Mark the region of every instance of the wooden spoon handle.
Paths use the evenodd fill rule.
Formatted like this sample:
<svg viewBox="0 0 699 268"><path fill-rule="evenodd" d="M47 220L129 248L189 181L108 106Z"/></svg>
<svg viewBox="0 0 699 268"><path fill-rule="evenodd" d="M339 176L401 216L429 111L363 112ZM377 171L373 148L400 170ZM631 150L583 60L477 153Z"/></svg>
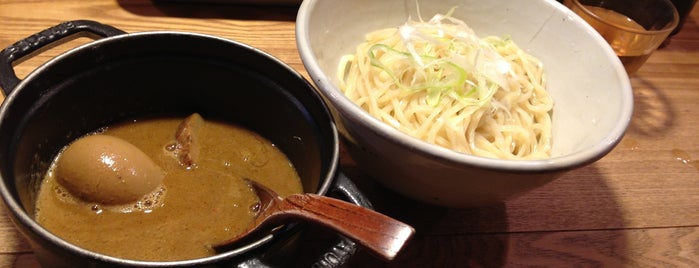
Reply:
<svg viewBox="0 0 699 268"><path fill-rule="evenodd" d="M415 232L414 228L406 224L369 209L333 198L312 194L298 194L286 197L279 205L282 212L274 216L288 217L293 216L326 226L333 229L364 246L376 254L389 260L393 259L407 241Z"/></svg>

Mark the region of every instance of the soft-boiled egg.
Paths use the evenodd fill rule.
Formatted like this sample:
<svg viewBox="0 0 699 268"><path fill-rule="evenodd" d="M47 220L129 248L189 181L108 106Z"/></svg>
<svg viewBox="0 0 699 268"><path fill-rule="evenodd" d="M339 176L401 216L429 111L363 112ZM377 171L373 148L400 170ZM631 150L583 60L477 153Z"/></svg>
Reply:
<svg viewBox="0 0 699 268"><path fill-rule="evenodd" d="M124 204L136 201L155 190L160 186L165 175L164 170L138 148L132 144L122 139L113 136L96 134L83 137L70 144L60 155L54 168L55 176L59 183L74 195L86 201L111 205Z"/></svg>

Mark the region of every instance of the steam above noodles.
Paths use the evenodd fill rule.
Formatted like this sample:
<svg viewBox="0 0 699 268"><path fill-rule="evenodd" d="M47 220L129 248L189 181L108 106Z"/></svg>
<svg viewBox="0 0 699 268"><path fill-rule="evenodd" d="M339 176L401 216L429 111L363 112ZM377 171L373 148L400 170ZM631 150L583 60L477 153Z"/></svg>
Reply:
<svg viewBox="0 0 699 268"><path fill-rule="evenodd" d="M341 89L348 98L375 117L399 130L424 141L460 152L486 157L508 159L538 159L550 157L551 143L551 113L554 103L545 88L545 78L541 62L521 49L509 38L491 37L479 38L465 22L452 17L450 12L445 15L438 14L428 21L408 21L400 27L377 30L366 35L366 41L358 46L355 54L344 56L340 61L338 72Z"/></svg>

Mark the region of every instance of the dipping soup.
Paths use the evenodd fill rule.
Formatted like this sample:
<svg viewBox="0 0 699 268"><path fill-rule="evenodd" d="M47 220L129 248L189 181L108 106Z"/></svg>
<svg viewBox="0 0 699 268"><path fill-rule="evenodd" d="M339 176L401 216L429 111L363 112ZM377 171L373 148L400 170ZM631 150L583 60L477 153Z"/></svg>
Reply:
<svg viewBox="0 0 699 268"><path fill-rule="evenodd" d="M37 222L51 232L65 240L81 247L107 255L134 260L159 261L185 260L215 255L212 245L226 241L245 230L252 224L256 206L259 201L251 187L241 179L246 178L260 182L283 196L302 192L301 181L289 159L272 143L254 132L235 125L213 121L202 121L194 136L185 136L196 141L196 148L181 148L179 137L184 122L182 118L157 118L138 120L106 127L90 135L106 135L126 141L139 149L165 172L160 184L137 201L115 204L82 197L80 192L65 186L56 176L57 165L66 149L59 153L42 183L37 200L35 215Z"/></svg>

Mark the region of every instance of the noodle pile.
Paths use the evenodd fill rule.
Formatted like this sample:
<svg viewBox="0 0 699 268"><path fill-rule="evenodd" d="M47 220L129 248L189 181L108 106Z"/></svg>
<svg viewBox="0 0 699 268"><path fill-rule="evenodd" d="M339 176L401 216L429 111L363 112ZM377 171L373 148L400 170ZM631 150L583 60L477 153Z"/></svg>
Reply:
<svg viewBox="0 0 699 268"><path fill-rule="evenodd" d="M486 157L506 159L538 159L550 157L551 143L551 113L554 103L545 88L545 78L541 62L521 49L511 39L496 37L479 38L463 21L450 17L451 12L446 15L437 14L427 22L410 20L400 27L375 31L366 35L366 41L358 46L355 54L345 56L341 59L338 74L341 89L348 98L375 117L399 130L424 141L460 152Z"/></svg>

